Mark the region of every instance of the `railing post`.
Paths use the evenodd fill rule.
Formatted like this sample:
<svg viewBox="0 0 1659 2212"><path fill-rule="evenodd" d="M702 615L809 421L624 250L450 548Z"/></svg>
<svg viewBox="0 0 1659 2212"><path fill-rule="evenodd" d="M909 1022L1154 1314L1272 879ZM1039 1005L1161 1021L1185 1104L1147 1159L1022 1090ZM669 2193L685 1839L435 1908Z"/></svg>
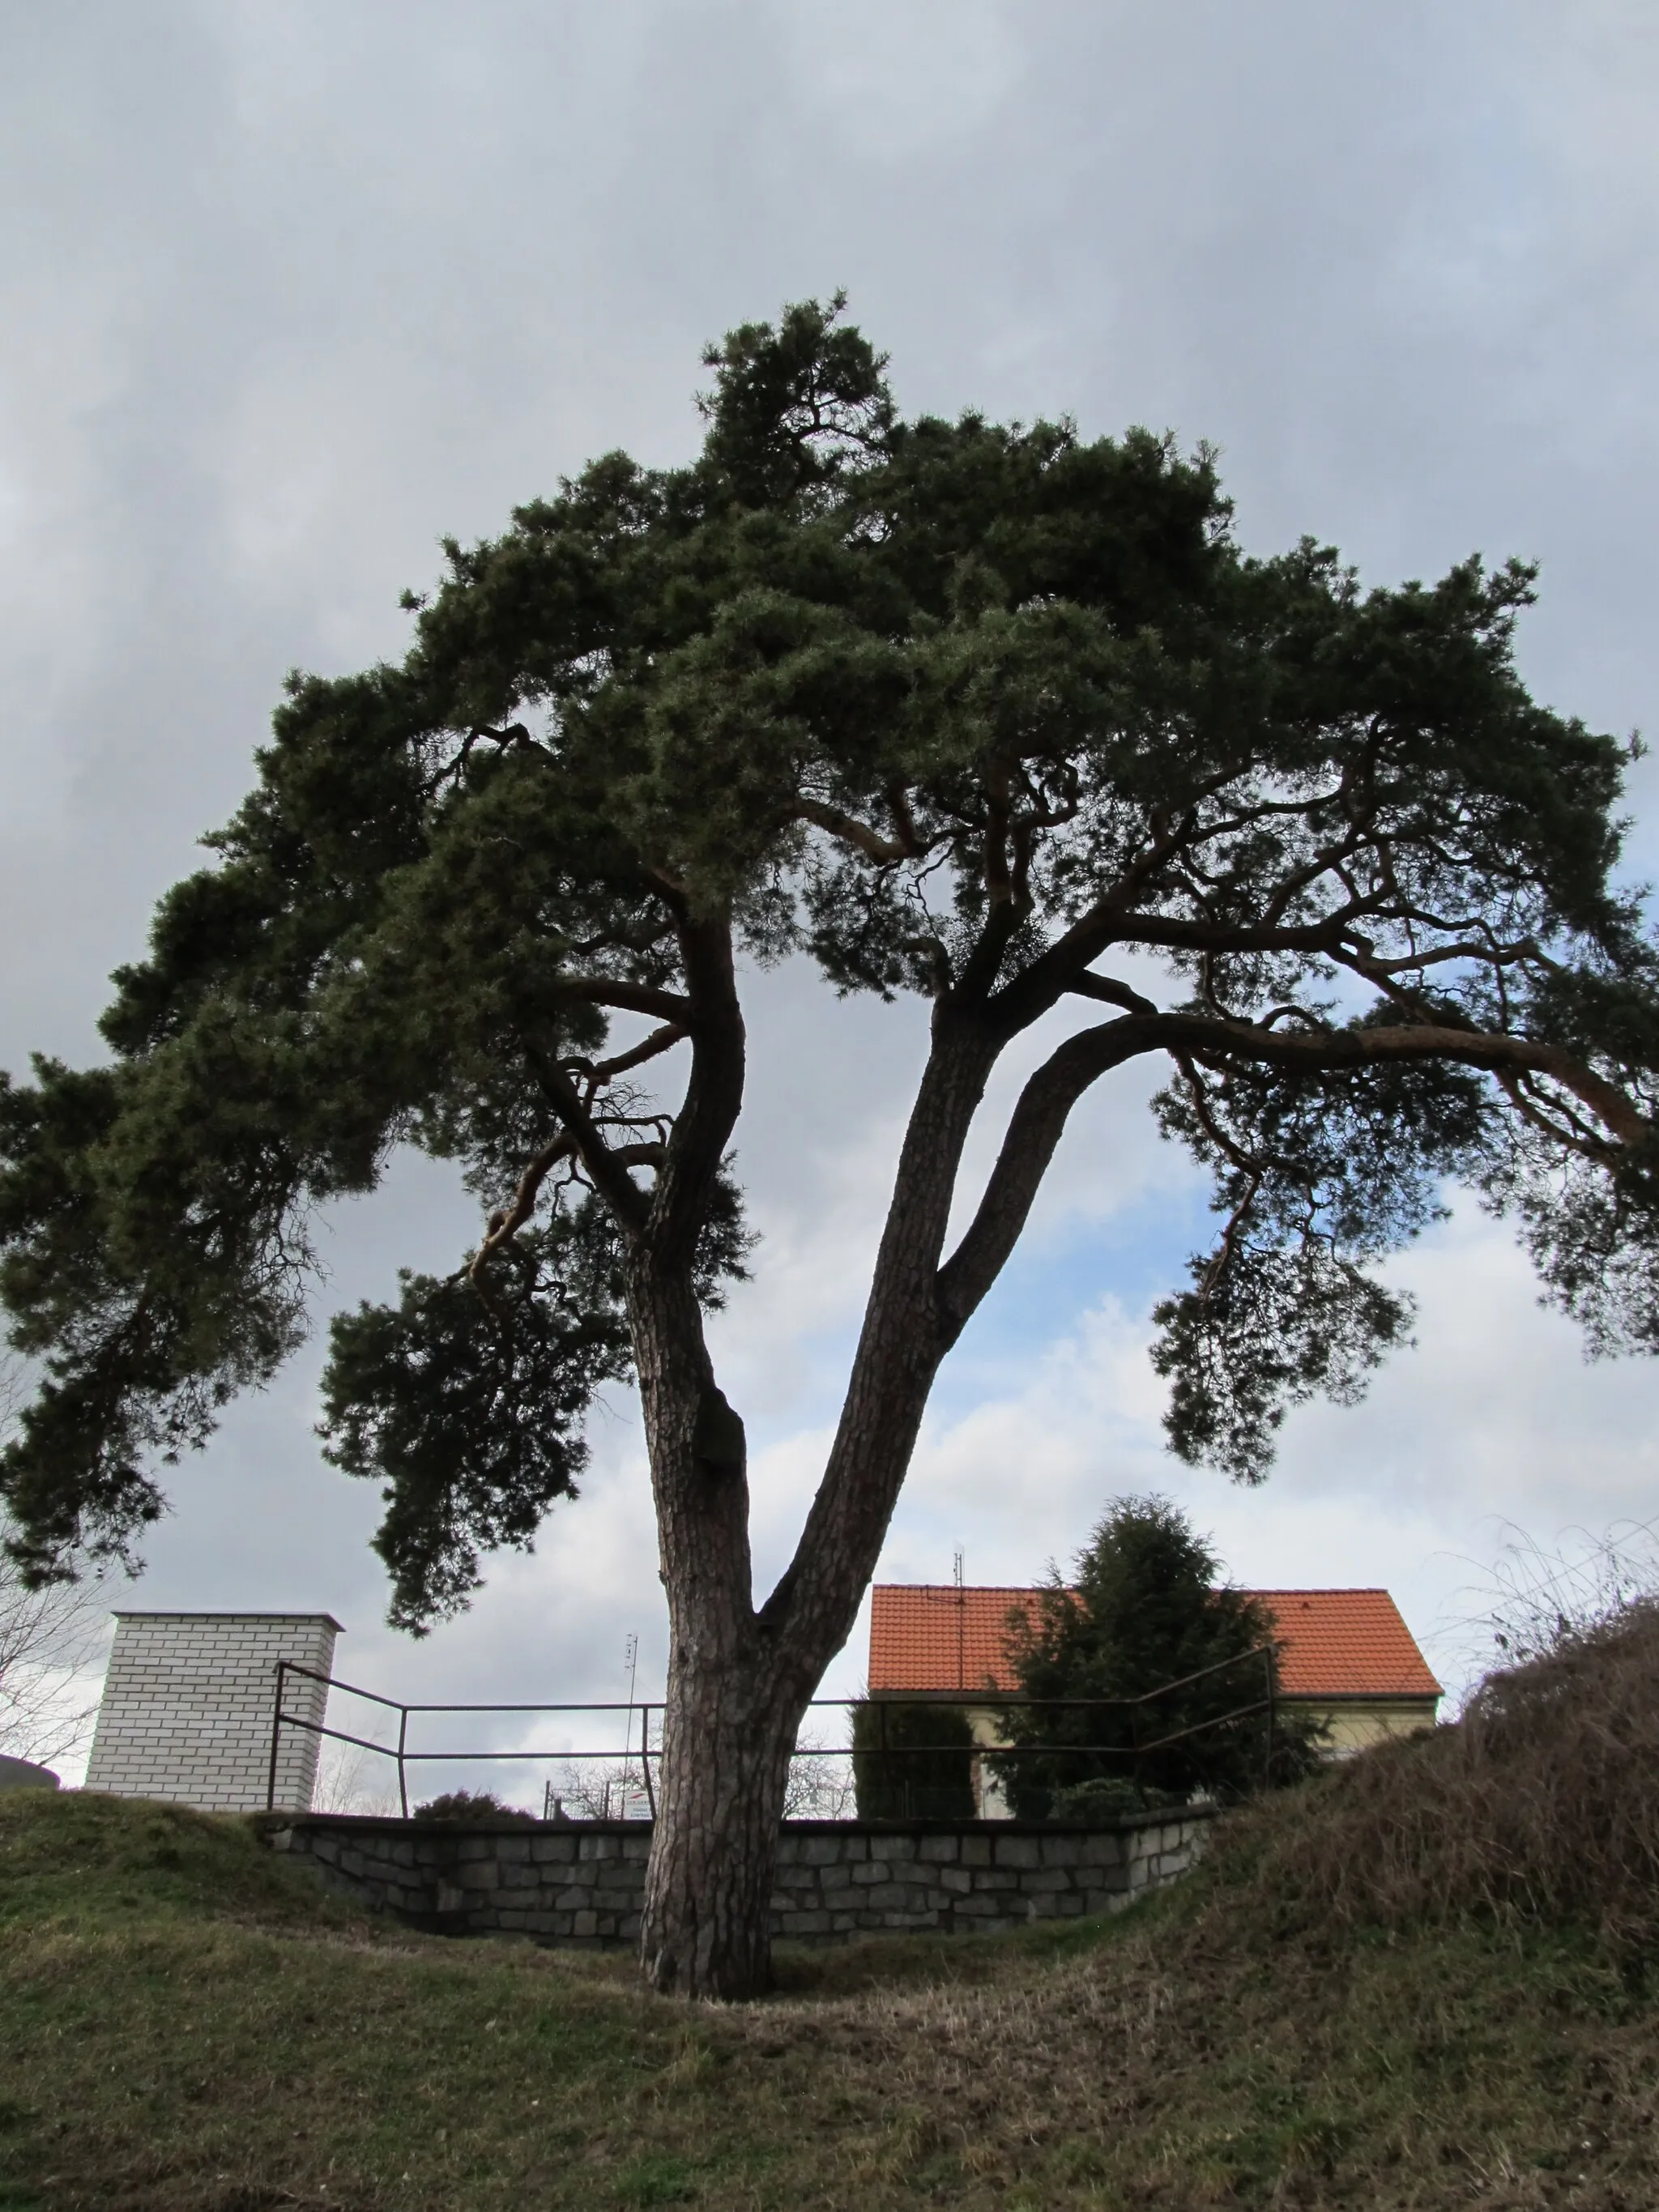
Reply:
<svg viewBox="0 0 1659 2212"><path fill-rule="evenodd" d="M651 1708L648 1701L641 1708L641 1767L649 1815L653 1824L656 1819L655 1802L649 1766L649 1714Z"/></svg>
<svg viewBox="0 0 1659 2212"><path fill-rule="evenodd" d="M274 1812L278 1765L280 1729L283 1715L284 1678L288 1662L279 1656L276 1662L276 1692L273 1713L269 1765L266 1811Z"/></svg>
<svg viewBox="0 0 1659 2212"><path fill-rule="evenodd" d="M409 1710L406 1705L399 1707L400 1717L397 1755L397 1762L402 1818L406 1821L410 1816L406 1783L405 1754Z"/></svg>

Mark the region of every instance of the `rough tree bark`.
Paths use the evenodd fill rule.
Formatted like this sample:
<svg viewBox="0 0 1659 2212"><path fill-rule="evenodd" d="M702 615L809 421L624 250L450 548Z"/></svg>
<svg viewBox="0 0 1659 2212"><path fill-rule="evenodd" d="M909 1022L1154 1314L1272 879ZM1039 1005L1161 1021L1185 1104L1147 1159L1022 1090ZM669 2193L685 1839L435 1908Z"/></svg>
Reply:
<svg viewBox="0 0 1659 2212"><path fill-rule="evenodd" d="M937 1297L939 1261L961 1152L996 1049L985 1029L939 1010L933 1051L910 1119L841 1419L821 1486L792 1565L763 1608L753 1607L743 1426L714 1382L683 1254L668 1257L648 1231L635 1243L629 1300L650 1453L671 1635L665 1742L641 1936L643 1970L659 1990L730 1998L758 1995L769 1982L769 1905L791 1750L810 1698L852 1629L901 1487L938 1365L957 1330Z"/></svg>

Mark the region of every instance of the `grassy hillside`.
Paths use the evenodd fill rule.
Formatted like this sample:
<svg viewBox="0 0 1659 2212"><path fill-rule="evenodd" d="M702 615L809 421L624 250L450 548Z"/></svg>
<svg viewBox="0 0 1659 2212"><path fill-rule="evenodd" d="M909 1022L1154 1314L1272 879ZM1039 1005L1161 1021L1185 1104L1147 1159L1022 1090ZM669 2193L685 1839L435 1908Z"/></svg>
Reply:
<svg viewBox="0 0 1659 2212"><path fill-rule="evenodd" d="M1236 1823L1203 1875L1106 1927L1033 1931L1028 1937L895 1942L786 1960L779 1997L751 2008L697 2010L641 1996L619 1962L408 1936L321 1898L306 1872L266 1854L240 1823L89 1796L0 1796L0 2207L174 2212L583 2206L857 2207L1548 2206L1644 2212L1659 2201L1659 1996L1648 1972L1659 1898L1647 1838L1657 1836L1659 1628L1613 1702L1620 1653L1497 1693L1468 1728L1370 1761Z"/></svg>

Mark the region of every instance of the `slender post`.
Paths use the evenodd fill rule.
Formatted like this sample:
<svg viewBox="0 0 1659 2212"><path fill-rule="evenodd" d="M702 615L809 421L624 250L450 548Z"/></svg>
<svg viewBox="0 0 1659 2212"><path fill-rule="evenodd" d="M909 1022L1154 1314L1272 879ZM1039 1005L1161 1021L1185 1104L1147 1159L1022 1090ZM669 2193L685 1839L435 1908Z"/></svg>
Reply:
<svg viewBox="0 0 1659 2212"><path fill-rule="evenodd" d="M410 1816L406 1783L405 1753L409 1709L406 1705L399 1708L400 1717L397 1756L398 1772L402 1819L407 1820Z"/></svg>
<svg viewBox="0 0 1659 2212"><path fill-rule="evenodd" d="M270 1753L266 1809L268 1813L275 1810L281 1724L283 1716L284 1679L288 1662L280 1656L276 1662L276 1692Z"/></svg>
<svg viewBox="0 0 1659 2212"><path fill-rule="evenodd" d="M653 1824L657 1817L649 1765L649 1720L650 1705L647 1701L641 1708L641 1766L649 1814Z"/></svg>

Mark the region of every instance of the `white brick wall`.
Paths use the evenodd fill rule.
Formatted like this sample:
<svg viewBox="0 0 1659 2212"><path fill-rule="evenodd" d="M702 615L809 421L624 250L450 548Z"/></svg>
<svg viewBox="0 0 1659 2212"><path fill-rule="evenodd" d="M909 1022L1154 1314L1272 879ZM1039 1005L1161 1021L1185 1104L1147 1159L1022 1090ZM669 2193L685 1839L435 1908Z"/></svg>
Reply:
<svg viewBox="0 0 1659 2212"><path fill-rule="evenodd" d="M339 1625L325 1614L120 1613L117 1625L85 1784L88 1790L187 1804L208 1811L252 1811L267 1802L276 1663L281 1657L328 1674ZM288 1811L309 1808L321 1739L302 1728L283 1727L279 1745L275 1805ZM284 1710L317 1723L324 1720L327 1687L303 1676L288 1675Z"/></svg>

